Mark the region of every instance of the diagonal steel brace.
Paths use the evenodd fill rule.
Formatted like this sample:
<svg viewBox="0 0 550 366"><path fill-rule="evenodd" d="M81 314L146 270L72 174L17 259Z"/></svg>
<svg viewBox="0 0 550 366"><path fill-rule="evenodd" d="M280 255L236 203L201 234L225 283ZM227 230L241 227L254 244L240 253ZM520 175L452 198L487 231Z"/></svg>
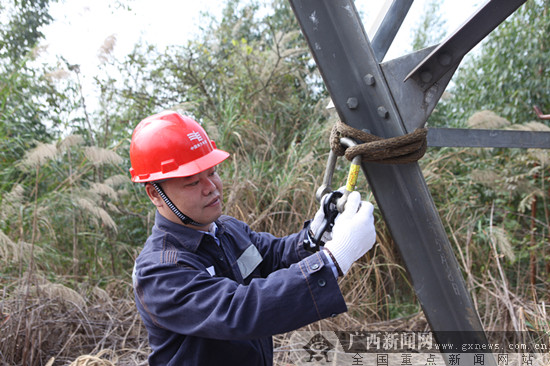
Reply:
<svg viewBox="0 0 550 366"><path fill-rule="evenodd" d="M509 0L503 1L493 0L489 0L461 27L440 44L421 62L405 77L405 79L414 78L418 84L427 89L429 87L451 69L459 64L463 57L467 53L510 15L522 5L527 0Z"/></svg>

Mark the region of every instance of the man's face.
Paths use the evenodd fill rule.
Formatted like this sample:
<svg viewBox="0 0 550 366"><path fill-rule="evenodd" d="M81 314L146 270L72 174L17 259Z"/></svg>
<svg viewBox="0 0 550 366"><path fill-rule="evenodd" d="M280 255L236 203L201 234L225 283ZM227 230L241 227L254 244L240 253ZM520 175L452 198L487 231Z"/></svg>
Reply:
<svg viewBox="0 0 550 366"><path fill-rule="evenodd" d="M179 210L190 217L195 221L204 224L204 227L191 226L206 231L207 231L211 223L218 219L222 213L223 185L215 167L189 177L173 178L161 183L160 184L166 194ZM157 206L160 213L173 222L182 223L166 205Z"/></svg>

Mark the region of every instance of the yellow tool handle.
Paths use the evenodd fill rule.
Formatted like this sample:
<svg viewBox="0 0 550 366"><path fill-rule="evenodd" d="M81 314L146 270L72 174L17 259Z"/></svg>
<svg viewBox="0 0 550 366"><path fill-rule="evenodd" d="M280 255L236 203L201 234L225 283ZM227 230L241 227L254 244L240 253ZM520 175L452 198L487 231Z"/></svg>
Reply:
<svg viewBox="0 0 550 366"><path fill-rule="evenodd" d="M355 189L358 177L360 170L360 165L355 164L351 163L350 168L347 180L346 189L347 191L351 192Z"/></svg>

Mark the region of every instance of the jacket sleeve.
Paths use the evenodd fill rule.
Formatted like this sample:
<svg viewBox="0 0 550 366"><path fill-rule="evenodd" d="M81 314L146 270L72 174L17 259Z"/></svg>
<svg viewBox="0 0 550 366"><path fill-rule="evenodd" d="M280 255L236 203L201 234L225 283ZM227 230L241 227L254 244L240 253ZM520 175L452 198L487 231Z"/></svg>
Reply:
<svg viewBox="0 0 550 366"><path fill-rule="evenodd" d="M244 232L249 236L250 240L258 249L263 258L262 267L262 273L268 274L275 270L288 267L292 264L297 262L313 254L304 248L304 241L307 237L307 232L308 222L301 231L281 238L276 237L269 233L252 231L246 224L242 223Z"/></svg>
<svg viewBox="0 0 550 366"><path fill-rule="evenodd" d="M139 308L147 321L153 322L156 326L176 333L216 339L248 339L274 335L297 329L315 321L341 313L347 310L337 282L323 256L317 252L285 268L275 271L265 278L256 278L246 285L225 277L211 277L198 260L195 266L190 258L179 258L178 263L161 266L142 266L136 271L135 290Z"/></svg>

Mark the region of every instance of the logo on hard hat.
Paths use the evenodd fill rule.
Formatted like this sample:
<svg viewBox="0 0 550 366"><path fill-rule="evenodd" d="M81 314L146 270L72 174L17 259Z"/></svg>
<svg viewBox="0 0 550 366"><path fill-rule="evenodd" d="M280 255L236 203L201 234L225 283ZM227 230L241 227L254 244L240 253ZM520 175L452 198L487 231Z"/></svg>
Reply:
<svg viewBox="0 0 550 366"><path fill-rule="evenodd" d="M192 132L187 134L188 137L191 142L195 141L199 142L191 147L190 148L191 151L195 150L207 144L209 142L205 140L204 140L201 134L200 133L193 130Z"/></svg>
<svg viewBox="0 0 550 366"><path fill-rule="evenodd" d="M188 134L187 135L190 141L197 140L199 142L203 141L203 138L199 132L196 132L194 131Z"/></svg>

